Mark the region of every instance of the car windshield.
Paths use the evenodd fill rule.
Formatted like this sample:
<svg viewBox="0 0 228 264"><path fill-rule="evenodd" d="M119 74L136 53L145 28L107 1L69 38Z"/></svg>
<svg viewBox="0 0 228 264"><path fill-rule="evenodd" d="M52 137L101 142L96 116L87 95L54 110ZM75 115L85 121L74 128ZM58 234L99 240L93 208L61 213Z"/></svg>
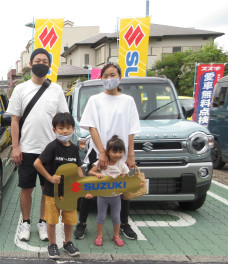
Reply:
<svg viewBox="0 0 228 264"><path fill-rule="evenodd" d="M173 90L171 86L167 84L153 83L154 84L144 83L140 84L134 83L127 83L125 84L120 84L121 92L125 94L130 95L134 98L136 104L140 119L176 119L180 116L175 96ZM83 112L88 100L91 95L97 94L105 90L104 89L103 86L92 86L90 87L85 87L81 88L79 93L78 108L78 121L80 121Z"/></svg>

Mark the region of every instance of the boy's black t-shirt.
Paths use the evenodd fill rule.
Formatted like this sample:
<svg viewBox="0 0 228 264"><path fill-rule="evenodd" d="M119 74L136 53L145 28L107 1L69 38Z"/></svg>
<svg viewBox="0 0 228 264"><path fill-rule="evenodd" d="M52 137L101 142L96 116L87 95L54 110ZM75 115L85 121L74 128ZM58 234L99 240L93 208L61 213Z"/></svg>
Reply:
<svg viewBox="0 0 228 264"><path fill-rule="evenodd" d="M78 165L79 168L82 164L79 154L78 147L72 143L70 141L70 146L65 146L62 144L56 139L48 144L44 150L40 155L39 158L50 175L54 175L58 167L64 164L69 163L74 163ZM50 183L47 179L44 185L44 189L43 193L48 196L54 197L54 184Z"/></svg>

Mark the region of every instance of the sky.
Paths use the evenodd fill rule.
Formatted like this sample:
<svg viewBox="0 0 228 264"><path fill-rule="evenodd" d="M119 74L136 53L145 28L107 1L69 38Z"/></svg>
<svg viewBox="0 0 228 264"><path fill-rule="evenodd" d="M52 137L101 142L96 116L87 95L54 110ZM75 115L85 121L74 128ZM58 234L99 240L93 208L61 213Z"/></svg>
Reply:
<svg viewBox="0 0 228 264"><path fill-rule="evenodd" d="M111 33L117 30L118 19L124 18L141 17L146 16L146 0L68 0L64 1L48 0L41 0L37 1L31 0L19 0L9 1L3 0L1 4L0 29L1 38L0 47L0 78L6 81L8 71L15 68L16 61L20 59L21 52L24 51L28 42L32 37L32 29L24 25L36 19L55 18L62 18L66 20L74 21L74 26L100 26L100 33ZM222 0L217 1L207 0L191 0L187 1L179 0L149 0L149 14L151 17L151 23L188 28L202 29L212 31L221 32L226 35L215 39L215 43L224 50L228 52L228 0Z"/></svg>

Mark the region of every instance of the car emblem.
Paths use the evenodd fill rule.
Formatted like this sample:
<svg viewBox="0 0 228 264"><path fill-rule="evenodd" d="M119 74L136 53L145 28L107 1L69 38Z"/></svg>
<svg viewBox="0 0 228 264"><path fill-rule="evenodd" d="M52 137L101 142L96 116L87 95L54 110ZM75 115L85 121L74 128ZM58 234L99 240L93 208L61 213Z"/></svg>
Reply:
<svg viewBox="0 0 228 264"><path fill-rule="evenodd" d="M147 142L143 143L143 150L148 152L152 150L153 150L153 144L150 142Z"/></svg>

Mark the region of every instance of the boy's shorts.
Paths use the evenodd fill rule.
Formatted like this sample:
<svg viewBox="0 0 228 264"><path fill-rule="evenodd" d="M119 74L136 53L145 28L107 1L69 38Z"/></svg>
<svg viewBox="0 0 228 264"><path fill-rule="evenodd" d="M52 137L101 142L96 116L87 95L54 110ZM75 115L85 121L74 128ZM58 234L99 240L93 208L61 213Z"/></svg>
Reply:
<svg viewBox="0 0 228 264"><path fill-rule="evenodd" d="M54 197L52 197L45 195L45 214L44 218L49 224L54 225L58 224L59 223L60 209L56 206ZM61 211L62 218L62 222L67 225L71 225L72 226L77 224L77 211L76 209L72 211Z"/></svg>
<svg viewBox="0 0 228 264"><path fill-rule="evenodd" d="M40 181L40 185L44 187L45 179L41 174L39 174L33 165L34 161L38 158L39 154L27 153L22 153L23 161L22 159L22 164L18 167L19 181L18 186L22 188L23 189L34 188L36 185L37 174L39 175Z"/></svg>

